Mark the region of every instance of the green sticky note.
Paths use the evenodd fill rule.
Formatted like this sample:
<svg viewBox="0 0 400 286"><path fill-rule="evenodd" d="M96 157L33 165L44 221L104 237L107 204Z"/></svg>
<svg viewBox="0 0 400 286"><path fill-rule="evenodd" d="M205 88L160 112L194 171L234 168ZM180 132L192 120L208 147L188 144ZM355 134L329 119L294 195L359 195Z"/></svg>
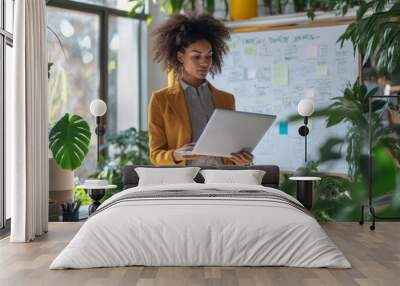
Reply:
<svg viewBox="0 0 400 286"><path fill-rule="evenodd" d="M319 74L323 76L327 76L328 74L328 68L327 64L323 64L319 65Z"/></svg>
<svg viewBox="0 0 400 286"><path fill-rule="evenodd" d="M280 122L279 125L279 135L288 135L288 122Z"/></svg>
<svg viewBox="0 0 400 286"><path fill-rule="evenodd" d="M256 54L256 47L254 46L249 46L251 45L247 46L244 48L244 52L246 56L255 56Z"/></svg>
<svg viewBox="0 0 400 286"><path fill-rule="evenodd" d="M288 84L288 66L285 64L274 64L272 68L272 84L276 86L287 86Z"/></svg>

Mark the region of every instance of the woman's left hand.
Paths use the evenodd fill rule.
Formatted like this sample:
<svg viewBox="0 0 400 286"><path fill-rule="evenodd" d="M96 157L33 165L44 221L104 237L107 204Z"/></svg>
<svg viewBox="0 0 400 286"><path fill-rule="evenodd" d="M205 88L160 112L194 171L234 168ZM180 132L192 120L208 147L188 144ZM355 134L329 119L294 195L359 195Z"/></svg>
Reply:
<svg viewBox="0 0 400 286"><path fill-rule="evenodd" d="M254 157L251 153L244 151L237 153L231 153L231 156L228 158L231 160L236 164L234 165L246 166L250 166L252 163Z"/></svg>

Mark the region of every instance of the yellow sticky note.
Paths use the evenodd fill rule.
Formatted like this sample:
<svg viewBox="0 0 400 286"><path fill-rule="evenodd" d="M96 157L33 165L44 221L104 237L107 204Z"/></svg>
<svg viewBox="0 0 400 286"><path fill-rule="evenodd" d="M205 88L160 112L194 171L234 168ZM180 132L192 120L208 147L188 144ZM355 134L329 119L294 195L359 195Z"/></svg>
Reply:
<svg viewBox="0 0 400 286"><path fill-rule="evenodd" d="M319 65L319 74L323 76L327 76L328 74L328 68L327 64L323 64Z"/></svg>
<svg viewBox="0 0 400 286"><path fill-rule="evenodd" d="M288 84L288 66L285 64L274 64L272 68L272 84L276 86L287 86Z"/></svg>

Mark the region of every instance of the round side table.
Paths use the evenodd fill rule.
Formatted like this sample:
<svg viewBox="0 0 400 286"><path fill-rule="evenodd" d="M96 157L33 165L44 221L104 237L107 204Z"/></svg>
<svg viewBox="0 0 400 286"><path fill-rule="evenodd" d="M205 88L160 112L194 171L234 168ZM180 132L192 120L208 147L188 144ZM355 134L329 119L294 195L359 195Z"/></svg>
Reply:
<svg viewBox="0 0 400 286"><path fill-rule="evenodd" d="M107 189L114 189L118 186L114 185L97 186L93 185L80 185L76 187L80 188L85 189L85 190L91 199L93 199L93 203L88 207L89 216L101 205L100 201L103 197L104 196Z"/></svg>
<svg viewBox="0 0 400 286"><path fill-rule="evenodd" d="M295 177L290 177L289 179L297 182L297 189L296 194L298 202L299 200L309 211L312 207L313 203L313 191L314 181L318 181L322 179L320 177L302 176L293 176Z"/></svg>

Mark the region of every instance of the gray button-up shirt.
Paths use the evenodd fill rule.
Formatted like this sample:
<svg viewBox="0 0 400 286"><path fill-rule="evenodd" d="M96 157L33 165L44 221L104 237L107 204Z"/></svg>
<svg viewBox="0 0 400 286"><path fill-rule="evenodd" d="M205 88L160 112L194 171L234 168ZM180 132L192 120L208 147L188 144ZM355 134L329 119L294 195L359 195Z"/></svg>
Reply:
<svg viewBox="0 0 400 286"><path fill-rule="evenodd" d="M197 88L190 85L182 80L180 80L183 92L184 92L190 118L191 122L192 132L192 142L196 142L199 138L212 114L214 110L214 106L212 98L212 94L209 88L208 82L206 81ZM210 157L204 160L188 160L187 163L188 166L202 166L223 165L223 159L220 157Z"/></svg>

